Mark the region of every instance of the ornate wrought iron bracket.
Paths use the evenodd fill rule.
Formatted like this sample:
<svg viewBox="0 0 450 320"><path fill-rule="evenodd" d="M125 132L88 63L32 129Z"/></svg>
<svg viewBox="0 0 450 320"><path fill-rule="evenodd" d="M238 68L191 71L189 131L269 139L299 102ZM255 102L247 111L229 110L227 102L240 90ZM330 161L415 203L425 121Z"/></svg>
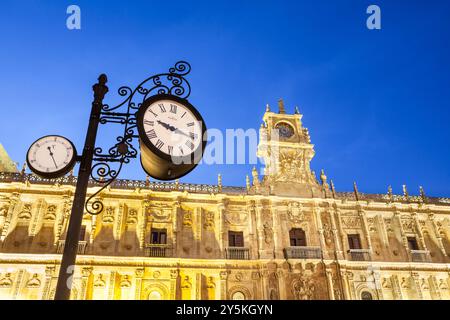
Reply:
<svg viewBox="0 0 450 320"><path fill-rule="evenodd" d="M102 212L104 207L102 201L96 197L118 177L124 164L128 163L133 159L137 157L137 150L133 145L134 138L138 138L137 129L136 114L143 102L149 97L156 94L169 94L186 99L190 96L191 90L190 84L185 77L191 72L191 67L189 63L185 61L179 61L165 73L150 76L133 89L128 86L123 86L118 89L118 95L125 98L120 103L111 108L108 104L102 104L99 120L100 125L110 123L124 125L124 129L123 134L116 137L116 143L105 152L102 147L96 147L94 151L93 164L91 168L90 177L96 182L102 185L100 189L90 196L85 203L85 209L89 214L96 215ZM112 168L109 163L115 163L118 168ZM123 109L127 111L118 112L118 109Z"/></svg>

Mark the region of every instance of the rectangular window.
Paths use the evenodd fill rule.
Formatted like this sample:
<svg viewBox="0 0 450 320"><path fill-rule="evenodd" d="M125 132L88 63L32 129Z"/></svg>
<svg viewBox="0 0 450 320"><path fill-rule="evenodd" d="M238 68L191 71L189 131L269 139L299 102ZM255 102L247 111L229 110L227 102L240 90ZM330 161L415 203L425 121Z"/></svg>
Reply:
<svg viewBox="0 0 450 320"><path fill-rule="evenodd" d="M151 243L154 244L166 244L167 242L167 233L166 229L152 229L151 234Z"/></svg>
<svg viewBox="0 0 450 320"><path fill-rule="evenodd" d="M410 250L419 250L419 247L417 241L415 237L407 237L408 246Z"/></svg>
<svg viewBox="0 0 450 320"><path fill-rule="evenodd" d="M352 249L362 249L360 238L360 235L358 234L349 234L348 237L349 248Z"/></svg>
<svg viewBox="0 0 450 320"><path fill-rule="evenodd" d="M229 246L232 247L243 247L244 245L244 241L243 234L244 233L240 232L229 231L229 235L228 233L229 239Z"/></svg>
<svg viewBox="0 0 450 320"><path fill-rule="evenodd" d="M296 228L292 229L291 229L289 233L290 239L290 245L293 246L306 246L306 235L304 231L304 230Z"/></svg>

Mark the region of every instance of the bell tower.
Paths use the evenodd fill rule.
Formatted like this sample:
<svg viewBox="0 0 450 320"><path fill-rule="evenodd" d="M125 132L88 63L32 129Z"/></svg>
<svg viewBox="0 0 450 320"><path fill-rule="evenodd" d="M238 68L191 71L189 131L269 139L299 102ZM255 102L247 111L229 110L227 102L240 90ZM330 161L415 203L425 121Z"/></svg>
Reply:
<svg viewBox="0 0 450 320"><path fill-rule="evenodd" d="M278 102L278 112L272 112L267 104L266 111L263 117L263 123L260 129L260 139L258 147L258 157L263 158L265 166L264 171L264 175L261 182L257 182L255 188L255 179L258 180L257 176L253 173L254 180L253 187L258 192L280 195L308 197L323 197L322 187L318 182L314 172L310 170L310 162L315 155L314 146L310 140L308 129L303 127L302 122L302 116L296 106L294 114L286 114L284 103L281 99Z"/></svg>

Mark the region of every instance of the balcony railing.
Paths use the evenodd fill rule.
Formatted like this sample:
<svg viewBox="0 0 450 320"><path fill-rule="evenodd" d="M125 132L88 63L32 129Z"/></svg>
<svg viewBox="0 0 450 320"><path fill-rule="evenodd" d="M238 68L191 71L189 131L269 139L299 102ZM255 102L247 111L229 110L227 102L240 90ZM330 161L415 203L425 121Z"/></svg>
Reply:
<svg viewBox="0 0 450 320"><path fill-rule="evenodd" d="M371 259L370 254L370 250L366 249L351 249L348 251L350 255L352 261L370 261Z"/></svg>
<svg viewBox="0 0 450 320"><path fill-rule="evenodd" d="M146 244L145 249L145 256L150 257L169 257L172 255L171 252L171 248L166 244Z"/></svg>
<svg viewBox="0 0 450 320"><path fill-rule="evenodd" d="M78 242L78 246L77 253L80 254L85 254L87 246L87 241L80 241ZM65 242L65 240L59 240L58 243L57 248L57 252L58 254L62 254L64 250Z"/></svg>
<svg viewBox="0 0 450 320"><path fill-rule="evenodd" d="M227 259L242 260L248 260L250 259L249 248L241 247L229 247L225 249Z"/></svg>
<svg viewBox="0 0 450 320"><path fill-rule="evenodd" d="M411 256L411 261L414 262L430 262L430 258L429 251L425 250L410 250Z"/></svg>
<svg viewBox="0 0 450 320"><path fill-rule="evenodd" d="M284 249L284 254L286 259L321 259L322 257L322 252L320 247L300 247L296 246L298 247L289 247Z"/></svg>

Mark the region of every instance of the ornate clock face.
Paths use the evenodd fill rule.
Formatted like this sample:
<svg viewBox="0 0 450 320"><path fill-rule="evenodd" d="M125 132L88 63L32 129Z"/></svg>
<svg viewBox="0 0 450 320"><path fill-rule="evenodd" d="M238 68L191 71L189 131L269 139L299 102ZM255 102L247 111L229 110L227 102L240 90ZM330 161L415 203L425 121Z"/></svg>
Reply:
<svg viewBox="0 0 450 320"><path fill-rule="evenodd" d="M64 175L72 169L76 161L76 149L71 141L63 137L55 135L48 135L50 136L45 136L35 141L30 147L27 153L27 163L29 168L36 174L45 178L56 178Z"/></svg>
<svg viewBox="0 0 450 320"><path fill-rule="evenodd" d="M159 99L149 103L141 112L141 116L139 120L141 123L141 137L145 135L144 142L147 141L155 148L167 156L172 157L184 157L188 156L198 149L202 145L203 137L203 121L196 110L187 101L177 100L173 97L169 98Z"/></svg>
<svg viewBox="0 0 450 320"><path fill-rule="evenodd" d="M276 124L275 128L279 130L279 136L282 138L289 138L293 136L294 134L294 130L292 126L286 123L283 122Z"/></svg>

